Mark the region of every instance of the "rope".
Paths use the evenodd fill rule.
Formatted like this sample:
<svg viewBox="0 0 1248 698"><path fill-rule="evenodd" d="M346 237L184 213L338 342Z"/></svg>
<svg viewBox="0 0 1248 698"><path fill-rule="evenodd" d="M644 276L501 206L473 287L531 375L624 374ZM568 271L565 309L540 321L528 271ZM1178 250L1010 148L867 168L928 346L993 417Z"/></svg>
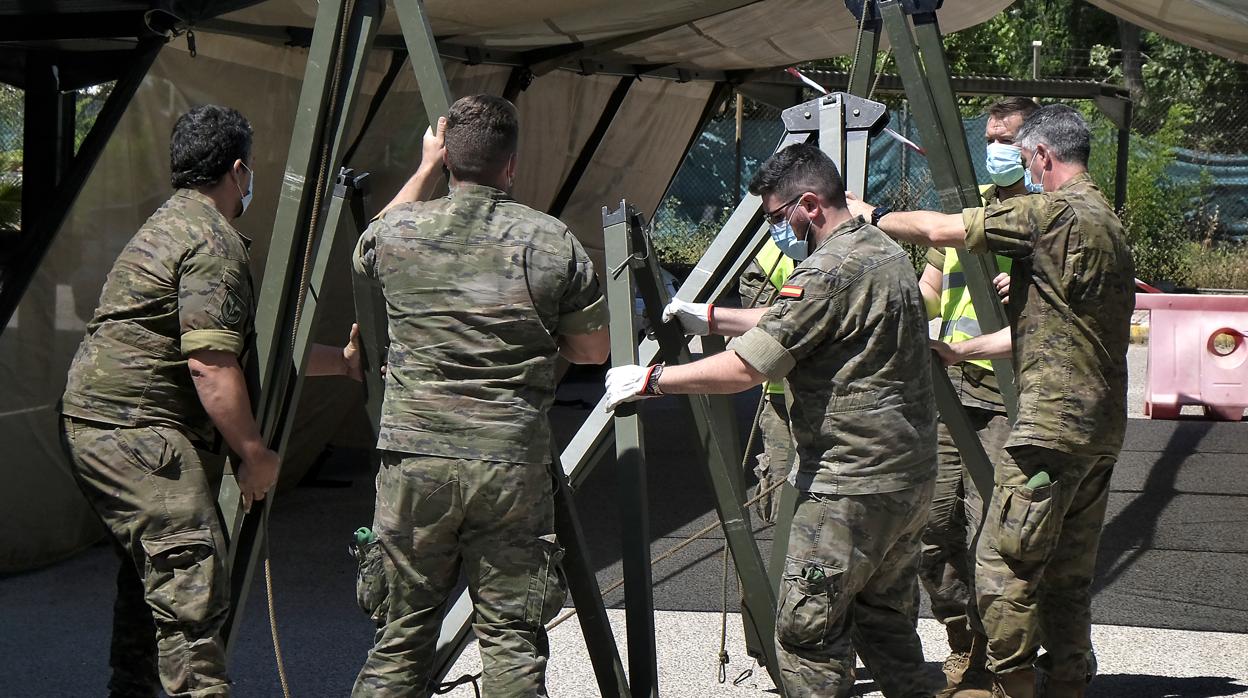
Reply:
<svg viewBox="0 0 1248 698"><path fill-rule="evenodd" d="M723 522L717 521L694 533L678 544L651 560L652 565L664 561L721 526ZM780 480L759 493L754 497L744 503L747 508L785 483L785 480ZM548 632L577 614L577 610L573 607L546 626ZM624 586L624 579L620 579L602 590L601 595L604 596ZM767 523L754 531L754 534L775 524Z"/></svg>
<svg viewBox="0 0 1248 698"><path fill-rule="evenodd" d="M283 696L287 698L292 697L288 682L277 624L270 559L268 553L268 537L266 529L264 571L268 613L270 628L278 674Z"/></svg>
<svg viewBox="0 0 1248 698"><path fill-rule="evenodd" d="M870 100L873 95L884 72L884 66L891 55L891 46L885 53L883 60L879 61L876 76L868 93L866 99Z"/></svg>
<svg viewBox="0 0 1248 698"><path fill-rule="evenodd" d="M728 574L729 564L728 547L726 543L722 549L722 569L721 592L722 599L721 612L721 628L720 647L718 657L719 664L718 669L718 682L723 685L727 680L726 670L730 660L726 647L726 636L728 593Z"/></svg>
<svg viewBox="0 0 1248 698"><path fill-rule="evenodd" d="M858 57L865 26L865 18L867 14L870 0L863 0L861 6L859 19L852 62L851 65L848 83L851 86L854 82L854 77L857 67Z"/></svg>

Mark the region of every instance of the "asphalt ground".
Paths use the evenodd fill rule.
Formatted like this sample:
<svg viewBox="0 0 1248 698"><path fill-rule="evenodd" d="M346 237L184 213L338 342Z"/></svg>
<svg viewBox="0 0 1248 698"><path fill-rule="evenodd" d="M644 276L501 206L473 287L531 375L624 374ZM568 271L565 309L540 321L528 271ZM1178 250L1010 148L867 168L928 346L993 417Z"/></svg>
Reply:
<svg viewBox="0 0 1248 698"><path fill-rule="evenodd" d="M1093 686L1090 696L1218 696L1248 693L1248 444L1248 424L1188 420L1168 422L1131 419L1122 456L1115 471L1099 561L1093 614L1103 677ZM354 604L354 568L346 549L352 530L371 521L373 500L372 472L363 452L335 452L313 482L279 494L271 519L271 554L278 626L293 696L345 696L372 640L372 628ZM116 557L103 544L53 567L0 579L0 696L83 696L104 695ZM730 681L751 664L741 648L735 585L729 588L729 684L715 683L715 659L718 654L723 539L718 529L653 569L662 686L669 695L757 695L771 684L759 670L737 688ZM657 555L714 519L710 489L693 444L693 422L677 399L644 404L652 549ZM612 459L605 460L575 494L600 586L619 579L619 502ZM280 696L261 573L256 573L231 665L237 695ZM595 695L595 689L574 621L552 633L551 695ZM586 412L577 400L593 401L601 383L590 380L569 384L559 396L570 403L552 414L560 438L566 441ZM927 620L920 625L933 672L943 656L939 627ZM735 401L743 435L756 404L757 392L744 394ZM772 533L755 520L759 545L766 560ZM1143 366L1141 347L1132 347L1133 378ZM623 607L617 591L606 598L611 608ZM477 655L470 649L460 662L470 668ZM1138 390L1133 388L1132 414L1139 414ZM622 617L613 614L617 633L622 632ZM450 695L473 695L465 686Z"/></svg>

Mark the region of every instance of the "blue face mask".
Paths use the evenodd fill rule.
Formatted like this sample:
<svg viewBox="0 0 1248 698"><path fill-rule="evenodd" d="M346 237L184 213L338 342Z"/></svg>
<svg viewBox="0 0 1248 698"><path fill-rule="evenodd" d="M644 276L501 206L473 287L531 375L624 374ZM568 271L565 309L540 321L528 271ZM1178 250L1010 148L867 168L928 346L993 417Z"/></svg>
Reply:
<svg viewBox="0 0 1248 698"><path fill-rule="evenodd" d="M1009 186L1015 184L1021 178L1026 176L1021 159L1021 151L1018 147L1002 143L995 142L987 144L986 166L992 180L998 186Z"/></svg>
<svg viewBox="0 0 1248 698"><path fill-rule="evenodd" d="M1024 181L1025 187L1029 193L1044 193L1043 180L1043 170L1041 174L1040 182L1034 183L1032 180L1030 169L1030 162L1024 169ZM1035 155L1033 154L1032 162L1034 163Z"/></svg>
<svg viewBox="0 0 1248 698"><path fill-rule="evenodd" d="M797 239L790 219L786 219L782 222L770 225L770 233L773 240L782 253L794 260L799 262L805 260L809 254L809 239ZM806 235L809 236L809 224Z"/></svg>

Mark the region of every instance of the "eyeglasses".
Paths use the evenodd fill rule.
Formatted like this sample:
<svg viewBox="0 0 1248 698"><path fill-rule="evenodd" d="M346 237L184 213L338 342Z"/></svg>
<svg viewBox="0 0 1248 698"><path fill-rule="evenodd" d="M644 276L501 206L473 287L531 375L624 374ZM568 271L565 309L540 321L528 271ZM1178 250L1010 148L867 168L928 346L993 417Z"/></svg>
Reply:
<svg viewBox="0 0 1248 698"><path fill-rule="evenodd" d="M773 211L769 212L764 210L765 219L768 224L773 226L781 223L784 219L783 212L787 209L800 200L804 193L795 197Z"/></svg>

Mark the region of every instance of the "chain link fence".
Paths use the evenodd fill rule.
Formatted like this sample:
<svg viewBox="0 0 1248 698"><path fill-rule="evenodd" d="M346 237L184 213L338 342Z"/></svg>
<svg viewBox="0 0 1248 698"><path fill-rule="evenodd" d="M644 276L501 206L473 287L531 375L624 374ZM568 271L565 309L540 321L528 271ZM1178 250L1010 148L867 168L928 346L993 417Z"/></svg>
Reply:
<svg viewBox="0 0 1248 698"><path fill-rule="evenodd" d="M1127 206L1121 214L1132 245L1140 278L1171 288L1248 289L1248 137L1248 131L1230 122L1230 111L1212 107L1200 118L1179 109L1164 119L1134 124L1131 134ZM662 262L679 278L693 267L742 197L754 170L772 153L783 134L779 109L746 99L739 137L732 101L711 119L687 156L655 216L655 246ZM938 209L940 204L925 156L882 134L873 139L866 200L899 210ZM1108 199L1113 202L1118 130L1089 100L1071 103L1085 114L1094 133L1090 170ZM984 109L993 99L962 99L963 122L978 181L989 182L984 163ZM890 127L906 138L923 145L905 99L889 96ZM912 260L921 267L924 251L911 249Z"/></svg>
<svg viewBox="0 0 1248 698"><path fill-rule="evenodd" d="M21 89L0 83L0 234L12 234L20 230L21 216L22 169L24 146L24 93ZM75 124L74 145L76 153L95 121L113 87L112 82L74 91Z"/></svg>

